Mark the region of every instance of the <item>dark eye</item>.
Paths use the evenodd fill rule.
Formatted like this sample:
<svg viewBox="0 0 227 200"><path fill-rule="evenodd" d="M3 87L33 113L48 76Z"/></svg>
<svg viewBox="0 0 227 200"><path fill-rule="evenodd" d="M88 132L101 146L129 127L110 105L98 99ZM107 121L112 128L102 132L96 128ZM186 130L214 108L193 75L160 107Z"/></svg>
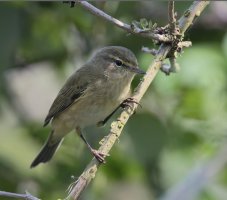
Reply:
<svg viewBox="0 0 227 200"><path fill-rule="evenodd" d="M120 67L120 66L124 65L123 64L121 60L117 60L116 59L115 64Z"/></svg>

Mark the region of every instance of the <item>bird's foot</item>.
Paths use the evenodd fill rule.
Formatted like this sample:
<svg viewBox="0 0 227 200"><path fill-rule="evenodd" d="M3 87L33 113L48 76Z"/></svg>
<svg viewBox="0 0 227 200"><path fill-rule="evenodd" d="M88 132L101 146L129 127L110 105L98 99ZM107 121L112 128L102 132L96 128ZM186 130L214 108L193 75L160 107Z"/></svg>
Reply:
<svg viewBox="0 0 227 200"><path fill-rule="evenodd" d="M124 108L128 107L127 106L131 108L129 109L133 109L132 105L130 104L133 103L134 103L138 105L142 108L141 104L134 99L135 98L130 97L126 99L121 103L121 107Z"/></svg>
<svg viewBox="0 0 227 200"><path fill-rule="evenodd" d="M105 163L105 157L108 156L109 156L109 154L105 154L100 152L100 151L93 149L91 149L91 151L95 158L101 163Z"/></svg>

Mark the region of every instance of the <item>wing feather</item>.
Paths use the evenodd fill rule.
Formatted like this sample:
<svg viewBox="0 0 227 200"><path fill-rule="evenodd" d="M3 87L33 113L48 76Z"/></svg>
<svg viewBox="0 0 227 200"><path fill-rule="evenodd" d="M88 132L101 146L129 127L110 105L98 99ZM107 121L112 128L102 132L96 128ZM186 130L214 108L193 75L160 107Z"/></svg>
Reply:
<svg viewBox="0 0 227 200"><path fill-rule="evenodd" d="M58 94L52 105L46 118L45 117L44 126L45 126L50 122L52 118L53 118L62 112L71 105L72 105L72 103L79 99L84 93L88 86L89 82L89 78L85 80L82 77L85 71L86 67L83 67L72 75L66 82Z"/></svg>

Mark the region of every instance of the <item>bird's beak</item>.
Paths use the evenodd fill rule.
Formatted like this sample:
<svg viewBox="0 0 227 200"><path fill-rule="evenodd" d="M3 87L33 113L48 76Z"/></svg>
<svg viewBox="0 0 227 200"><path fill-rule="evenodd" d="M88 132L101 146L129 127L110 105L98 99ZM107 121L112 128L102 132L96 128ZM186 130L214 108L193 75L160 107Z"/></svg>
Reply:
<svg viewBox="0 0 227 200"><path fill-rule="evenodd" d="M133 67L128 67L128 70L133 72L139 74L145 75L146 73L146 72L140 69L141 68Z"/></svg>

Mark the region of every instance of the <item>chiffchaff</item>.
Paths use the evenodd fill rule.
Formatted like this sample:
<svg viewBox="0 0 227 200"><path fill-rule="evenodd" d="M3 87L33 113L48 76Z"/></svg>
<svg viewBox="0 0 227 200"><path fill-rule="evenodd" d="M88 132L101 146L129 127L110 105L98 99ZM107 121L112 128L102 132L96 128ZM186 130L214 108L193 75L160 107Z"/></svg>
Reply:
<svg viewBox="0 0 227 200"><path fill-rule="evenodd" d="M108 46L110 47L105 47L96 52L94 56L78 70L70 76L58 94L51 107L43 125L45 126L51 121L52 130L47 141L41 151L32 163L30 167L34 167L42 162L44 163L50 160L65 136L74 128L87 145L93 154L100 162L104 162L104 156L96 150L91 147L85 139L81 130L85 127L99 123L107 120L125 99L129 98L131 82L136 74L144 74L146 73L139 69L136 57L129 49L118 46Z"/></svg>

